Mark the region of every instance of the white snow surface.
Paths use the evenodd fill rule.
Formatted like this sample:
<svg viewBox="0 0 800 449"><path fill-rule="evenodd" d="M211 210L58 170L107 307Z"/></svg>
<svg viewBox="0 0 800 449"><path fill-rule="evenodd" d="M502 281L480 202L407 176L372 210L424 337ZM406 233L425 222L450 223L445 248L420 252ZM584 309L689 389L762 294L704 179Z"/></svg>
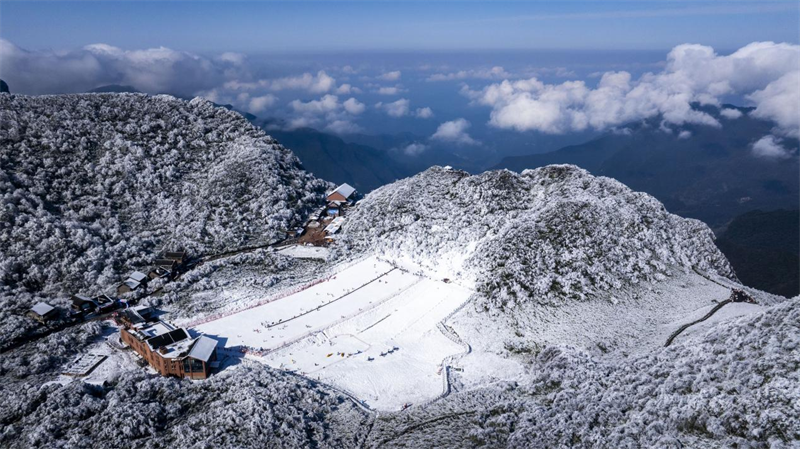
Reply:
<svg viewBox="0 0 800 449"><path fill-rule="evenodd" d="M329 256L330 252L327 248L315 246L297 245L291 245L280 249L277 252L281 254L301 259L318 259L325 260Z"/></svg>
<svg viewBox="0 0 800 449"><path fill-rule="evenodd" d="M435 398L443 393L445 380L441 367L444 359L464 351L464 347L445 337L437 328L437 324L465 303L475 292L460 286L419 276L395 267L375 257L369 257L345 268L323 282L286 297L197 326L196 330L219 340L223 347L234 350L249 348L252 355L274 367L296 371L309 377L329 383L354 395L374 408L382 410L398 410L408 403L418 404Z"/></svg>

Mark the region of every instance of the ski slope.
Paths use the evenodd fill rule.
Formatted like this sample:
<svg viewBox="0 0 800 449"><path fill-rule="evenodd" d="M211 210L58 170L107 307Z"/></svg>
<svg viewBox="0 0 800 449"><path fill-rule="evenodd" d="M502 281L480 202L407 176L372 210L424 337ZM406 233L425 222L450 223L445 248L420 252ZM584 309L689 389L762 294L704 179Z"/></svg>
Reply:
<svg viewBox="0 0 800 449"><path fill-rule="evenodd" d="M268 356L268 363L274 366L295 369L308 376L344 389L367 403L370 407L382 410L398 410L408 403L417 404L434 399L442 394L444 387L442 361L449 356L464 352L465 348L447 338L435 326L470 298L472 291L459 286L406 274L419 280L413 286L364 313L326 329L324 333L312 337Z"/></svg>
<svg viewBox="0 0 800 449"><path fill-rule="evenodd" d="M373 256L344 269L328 280L281 299L200 325L195 330L216 338L227 348L250 348L262 353L257 359L274 367L291 370L328 383L347 391L364 401L371 407L383 410L397 410L407 403L418 403L437 398L444 391L444 377L441 369L444 358L464 352L463 347L447 338L435 326L465 303L473 293L470 289L412 274L393 267Z"/></svg>

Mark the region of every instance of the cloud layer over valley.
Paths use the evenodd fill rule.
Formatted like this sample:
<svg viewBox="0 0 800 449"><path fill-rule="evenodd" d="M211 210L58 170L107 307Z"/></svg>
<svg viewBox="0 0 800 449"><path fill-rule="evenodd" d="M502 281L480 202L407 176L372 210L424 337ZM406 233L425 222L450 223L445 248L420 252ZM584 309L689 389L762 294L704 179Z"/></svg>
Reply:
<svg viewBox="0 0 800 449"><path fill-rule="evenodd" d="M754 42L730 54L718 54L712 47L689 43L674 47L663 62L644 71L617 65L614 71L558 66L516 66L407 62L343 65L321 64L266 70L250 56L232 52L204 55L162 47L130 51L105 44L94 44L70 51L27 50L0 38L0 75L16 93L35 94L83 92L108 84L128 85L147 93L168 93L185 97L199 96L266 118L277 118L287 129L308 126L339 134L410 131L440 144L470 144L495 141L487 135L499 130L556 134L611 131L629 123L660 117L663 129L681 138L691 138L693 134L681 128L687 124L724 127L745 113L776 124L769 139L750 142L755 156L783 158L793 153L785 148L785 140L800 137L800 46L786 43ZM698 104L722 109L716 117L697 108ZM721 106L728 102L755 108L747 112ZM441 93L431 97L431 89Z"/></svg>

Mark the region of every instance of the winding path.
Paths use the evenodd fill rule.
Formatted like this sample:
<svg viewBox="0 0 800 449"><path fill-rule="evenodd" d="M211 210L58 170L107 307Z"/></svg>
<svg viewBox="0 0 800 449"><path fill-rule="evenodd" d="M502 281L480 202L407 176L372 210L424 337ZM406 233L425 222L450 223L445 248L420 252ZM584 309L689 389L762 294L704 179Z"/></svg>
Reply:
<svg viewBox="0 0 800 449"><path fill-rule="evenodd" d="M692 322L683 325L671 334L668 338L666 342L665 347L670 346L674 339L683 332L690 327L704 321L708 319L724 306L734 301L730 299L726 299L715 306L705 315L701 318Z"/></svg>

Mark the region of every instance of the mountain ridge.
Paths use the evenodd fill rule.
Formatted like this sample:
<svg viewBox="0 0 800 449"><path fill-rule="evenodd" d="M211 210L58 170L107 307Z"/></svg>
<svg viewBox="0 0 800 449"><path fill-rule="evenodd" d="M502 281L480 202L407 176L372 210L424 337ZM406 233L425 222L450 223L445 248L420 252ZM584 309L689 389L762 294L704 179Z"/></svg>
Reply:
<svg viewBox="0 0 800 449"><path fill-rule="evenodd" d="M506 158L493 169L507 168L516 171L557 163L575 164L597 175L615 178L635 190L647 192L662 201L668 209L679 215L703 220L713 227L720 227L735 216L756 209L775 209L795 206L800 196L800 182L797 178L798 162L797 139L787 139L785 144L794 150L795 155L786 160L773 160L753 155L751 145L758 139L771 133L774 124L747 116L749 109L725 105L724 109L734 109L742 113L741 117L732 120L721 116L718 108L704 108L705 112L713 114L724 125L720 128L701 125L684 125L680 130L690 133L683 139L677 130L662 131L658 120L649 120L624 127L582 144L569 146L554 152Z"/></svg>

